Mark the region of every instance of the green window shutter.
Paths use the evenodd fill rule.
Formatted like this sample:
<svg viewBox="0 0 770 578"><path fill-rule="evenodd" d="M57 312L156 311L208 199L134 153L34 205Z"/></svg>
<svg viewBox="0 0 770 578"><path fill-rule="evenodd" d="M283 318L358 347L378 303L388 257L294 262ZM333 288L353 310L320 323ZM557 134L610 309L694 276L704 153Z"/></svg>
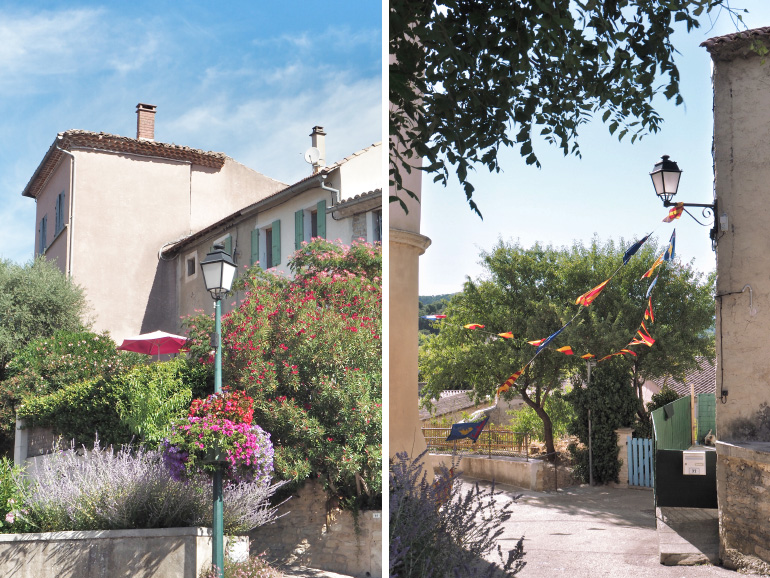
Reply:
<svg viewBox="0 0 770 578"><path fill-rule="evenodd" d="M55 210L55 235L59 233L60 227L60 205L61 197L59 194L56 199Z"/></svg>
<svg viewBox="0 0 770 578"><path fill-rule="evenodd" d="M253 229L251 232L251 256L250 265L254 265L259 259L259 229Z"/></svg>
<svg viewBox="0 0 770 578"><path fill-rule="evenodd" d="M276 266L280 264L281 248L281 241L280 220L277 220L272 223L272 265Z"/></svg>
<svg viewBox="0 0 770 578"><path fill-rule="evenodd" d="M225 238L224 243L224 248L225 252L229 254L232 258L233 257L232 250L232 235L229 235Z"/></svg>
<svg viewBox="0 0 770 578"><path fill-rule="evenodd" d="M295 250L299 250L301 247L304 240L304 210L301 209L295 212Z"/></svg>
<svg viewBox="0 0 770 578"><path fill-rule="evenodd" d="M326 199L317 202L317 236L326 239Z"/></svg>

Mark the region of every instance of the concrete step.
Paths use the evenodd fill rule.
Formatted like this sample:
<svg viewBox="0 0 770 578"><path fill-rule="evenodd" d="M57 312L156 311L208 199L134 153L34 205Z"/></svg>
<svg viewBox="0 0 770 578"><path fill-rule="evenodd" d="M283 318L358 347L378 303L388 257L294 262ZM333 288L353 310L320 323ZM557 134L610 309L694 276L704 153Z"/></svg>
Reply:
<svg viewBox="0 0 770 578"><path fill-rule="evenodd" d="M656 508L656 514L659 545L660 563L669 566L680 565L719 564L718 510L691 508Z"/></svg>

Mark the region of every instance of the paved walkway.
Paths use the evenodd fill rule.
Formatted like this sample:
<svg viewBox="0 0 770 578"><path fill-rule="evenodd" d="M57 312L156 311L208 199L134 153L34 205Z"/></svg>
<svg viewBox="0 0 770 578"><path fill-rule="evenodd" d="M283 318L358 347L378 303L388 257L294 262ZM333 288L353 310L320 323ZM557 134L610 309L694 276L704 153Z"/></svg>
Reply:
<svg viewBox="0 0 770 578"><path fill-rule="evenodd" d="M513 517L506 523L501 545L504 550L511 549L520 536L524 536L525 560L527 564L520 574L521 578L541 577L554 578L634 578L665 577L680 578L727 577L738 578L736 573L717 566L661 566L653 494L648 490L580 486L554 492L536 492L499 485L504 494L497 499L510 501L514 495L522 495L514 509ZM464 483L473 482L470 478L465 478ZM489 482L478 482L487 487Z"/></svg>

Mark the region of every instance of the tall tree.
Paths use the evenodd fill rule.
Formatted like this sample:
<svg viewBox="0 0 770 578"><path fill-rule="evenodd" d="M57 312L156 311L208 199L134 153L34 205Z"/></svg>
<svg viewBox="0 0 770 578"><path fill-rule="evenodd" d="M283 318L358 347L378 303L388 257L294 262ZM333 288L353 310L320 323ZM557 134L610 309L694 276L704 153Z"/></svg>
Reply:
<svg viewBox="0 0 770 578"><path fill-rule="evenodd" d="M427 339L420 351L420 370L427 383L425 391L435 397L443 389L473 388L477 397L492 395L509 376L527 366L526 370L504 395L518 394L543 420L547 452L554 452L551 420L544 408L546 399L571 376L585 372L585 364L580 355L591 353L599 358L627 347L639 328L648 304L646 293L651 279L641 279L660 252L651 240L620 270L591 305L581 310L575 303L577 297L609 278L622 263L626 244L594 240L588 247L576 243L572 248L555 249L538 245L528 249L501 241L491 252L481 254L486 272L479 279L466 281L463 292L452 298L438 336ZM637 355L627 354L625 363L630 377L626 386L636 393L639 416L645 415L641 397L641 385L645 379L666 374L680 375L695 366L698 355L713 355L713 336L708 331L713 323L713 278L704 279L687 265L675 262L658 269L659 275L653 294L655 324L646 323L656 341L652 347L636 345L631 347ZM536 348L527 342L548 337L571 321L558 337L534 359ZM567 345L571 346L576 355L569 356L555 349ZM483 329L465 329L471 323L484 325ZM513 332L513 338L500 338L499 333Z"/></svg>
<svg viewBox="0 0 770 578"><path fill-rule="evenodd" d="M499 173L498 153L501 146L517 148L527 164L541 166L534 146L539 138L562 149L565 154L581 155L577 137L581 126L598 116L620 140L628 135L632 141L659 130L663 120L652 105L658 94L682 104L672 36L677 21L689 30L699 27L699 18L725 8L740 22L727 0L522 0L448 0L436 3L419 0L391 0L389 20L390 161L391 182L401 187L403 170L409 170L409 160L426 159L424 170L445 185L452 169L463 186L470 207L478 213L468 172L477 164Z"/></svg>
<svg viewBox="0 0 770 578"><path fill-rule="evenodd" d="M84 329L84 317L87 310L86 300L82 289L66 278L56 266L43 258L39 258L22 266L7 260L0 261L0 381L6 378L6 366L13 356L33 339L51 336L57 330L78 331Z"/></svg>

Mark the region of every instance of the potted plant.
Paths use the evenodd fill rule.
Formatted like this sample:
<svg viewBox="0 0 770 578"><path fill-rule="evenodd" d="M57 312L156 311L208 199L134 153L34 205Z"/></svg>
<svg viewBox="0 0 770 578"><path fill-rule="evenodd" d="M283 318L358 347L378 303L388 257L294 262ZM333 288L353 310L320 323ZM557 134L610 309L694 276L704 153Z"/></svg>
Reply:
<svg viewBox="0 0 770 578"><path fill-rule="evenodd" d="M221 393L211 395L204 399L196 399L192 403L187 417L172 424L171 434L164 442L164 459L173 477L178 480L187 479L201 472L213 473L216 468L223 468L224 478L235 482L248 481L262 481L269 483L273 468L273 449L269 434L253 422L253 400L241 391L224 388Z"/></svg>

